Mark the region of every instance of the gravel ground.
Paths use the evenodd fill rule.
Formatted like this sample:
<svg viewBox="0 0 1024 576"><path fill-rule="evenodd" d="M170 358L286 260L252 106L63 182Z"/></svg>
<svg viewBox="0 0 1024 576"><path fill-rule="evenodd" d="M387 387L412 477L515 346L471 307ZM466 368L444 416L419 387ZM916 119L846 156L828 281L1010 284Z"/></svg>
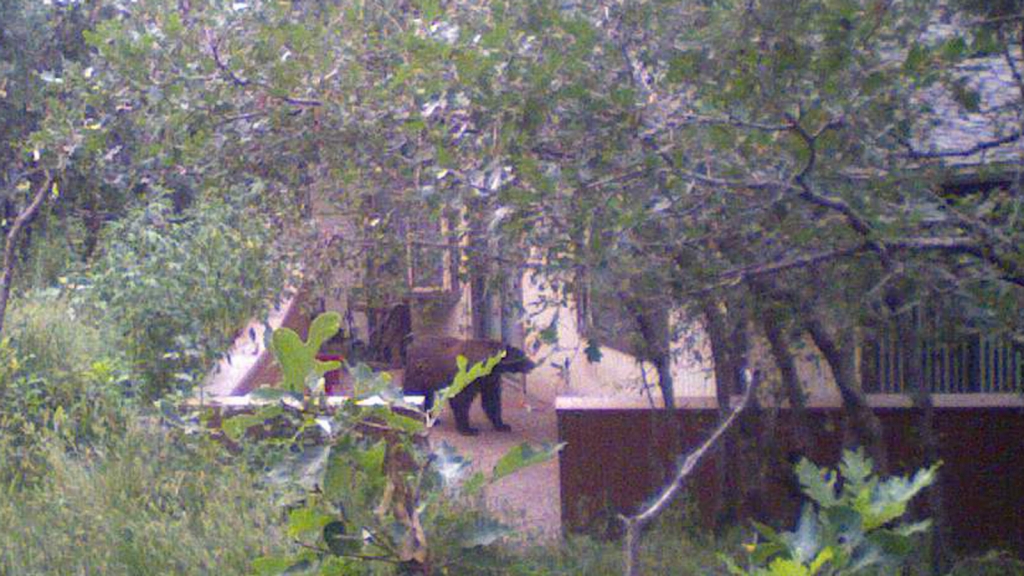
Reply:
<svg viewBox="0 0 1024 576"><path fill-rule="evenodd" d="M503 386L503 420L513 428L511 432L503 433L494 431L482 410L479 399L474 403L470 415L471 424L480 430L480 434L473 437L462 436L456 431L450 407L446 407L440 423L431 435L435 442L446 441L473 462L472 468L489 472L500 458L511 448L525 441L532 443L553 443L557 441L557 427L554 405L525 395L512 386ZM559 468L556 459L528 468L499 481L487 489L486 500L488 507L522 536L529 538L557 538L560 532Z"/></svg>

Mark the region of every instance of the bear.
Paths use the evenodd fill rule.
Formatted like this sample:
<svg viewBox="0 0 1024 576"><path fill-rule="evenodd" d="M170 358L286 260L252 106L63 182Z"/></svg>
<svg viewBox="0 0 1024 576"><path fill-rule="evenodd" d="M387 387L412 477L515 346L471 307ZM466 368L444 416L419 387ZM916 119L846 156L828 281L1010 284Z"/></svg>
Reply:
<svg viewBox="0 0 1024 576"><path fill-rule="evenodd" d="M469 411L475 397L480 394L484 410L496 431L508 432L512 428L503 422L501 412L501 375L507 373L527 373L536 366L520 349L495 340L479 339L464 340L452 337L431 336L414 338L407 348L403 389L406 394L425 395L425 409L429 410L434 405L434 392L450 385L457 372L457 357L461 355L467 358L470 367L504 350L507 354L494 368L490 375L475 380L449 401L454 413L458 431L464 435L476 435L479 431L470 425Z"/></svg>

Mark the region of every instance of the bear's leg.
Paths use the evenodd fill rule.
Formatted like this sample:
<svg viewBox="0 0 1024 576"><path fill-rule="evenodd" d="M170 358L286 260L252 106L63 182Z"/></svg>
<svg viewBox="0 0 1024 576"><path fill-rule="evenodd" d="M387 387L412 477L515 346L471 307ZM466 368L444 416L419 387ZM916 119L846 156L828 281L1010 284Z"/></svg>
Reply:
<svg viewBox="0 0 1024 576"><path fill-rule="evenodd" d="M476 393L472 384L449 401L455 416L456 426L459 433L469 436L476 435L479 431L470 425L469 414L470 408Z"/></svg>
<svg viewBox="0 0 1024 576"><path fill-rule="evenodd" d="M495 430L505 432L511 431L511 427L503 423L501 412L501 394L500 375L495 375L492 381L489 377L487 381L482 383L482 404L486 414L494 426Z"/></svg>

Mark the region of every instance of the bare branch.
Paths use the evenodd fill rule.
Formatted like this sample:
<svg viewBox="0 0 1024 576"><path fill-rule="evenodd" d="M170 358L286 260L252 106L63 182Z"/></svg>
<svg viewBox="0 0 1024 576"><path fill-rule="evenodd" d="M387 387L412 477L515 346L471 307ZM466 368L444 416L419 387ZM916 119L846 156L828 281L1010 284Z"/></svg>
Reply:
<svg viewBox="0 0 1024 576"><path fill-rule="evenodd" d="M637 558L642 530L661 513L678 494L687 478L691 475L699 462L726 432L746 407L757 385L758 379L756 375L752 377L748 373L746 390L727 418L723 420L709 437L697 448L687 455L679 466L671 483L663 489L657 499L652 504L635 516L618 516L625 525L627 532L624 545L627 576L635 576L640 573Z"/></svg>
<svg viewBox="0 0 1024 576"><path fill-rule="evenodd" d="M958 150L938 151L920 151L913 148L912 144L904 139L900 139L900 143L908 150L904 157L915 159L932 159L962 157L967 157L1020 140L1022 135L1019 130L1006 136L992 140L984 141L967 148Z"/></svg>

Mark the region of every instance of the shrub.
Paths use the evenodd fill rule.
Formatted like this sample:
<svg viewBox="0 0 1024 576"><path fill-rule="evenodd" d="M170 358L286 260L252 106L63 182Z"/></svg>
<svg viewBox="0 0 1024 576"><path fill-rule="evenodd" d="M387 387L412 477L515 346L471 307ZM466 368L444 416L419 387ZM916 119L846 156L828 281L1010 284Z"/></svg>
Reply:
<svg viewBox="0 0 1024 576"><path fill-rule="evenodd" d="M421 411L405 402L388 375L374 374L364 364L353 368L353 396L334 411L325 411L319 401L323 374L334 366L315 360L316 350L339 331L341 318L337 313L324 313L311 322L306 342L288 328L277 329L271 337L272 349L284 374L282 388L257 390L253 396L280 400L253 413L226 418L221 425L224 435L235 441L242 440L249 430L266 431L277 422L294 431L290 441L295 452L270 474L284 485L301 488L298 505L290 508L287 532L300 545L289 554L263 556L253 564L259 574L280 574L301 571L322 574L373 574L397 566L405 573L429 573L437 561L431 547L434 526L463 527L460 535L448 534L465 550L492 545L508 532L508 528L481 515L471 524L444 522L450 503L461 497L474 498L486 484L553 457L560 446L535 447L524 443L508 451L488 474L480 471L469 474L468 462L447 445L431 445L430 430L445 401L461 392L476 379L489 375L505 355L504 351L471 367L465 357L457 357L457 371L451 384L441 390L432 409Z"/></svg>
<svg viewBox="0 0 1024 576"><path fill-rule="evenodd" d="M882 480L873 475L873 462L860 451L846 451L838 472L821 469L804 459L795 467L805 495L809 499L793 532L778 533L769 527L754 523L764 541L750 549L749 569L743 569L723 556L732 574L740 576L815 576L897 573L908 565L914 545L914 537L928 529L930 522L903 523L902 518L911 499L935 481L938 465L921 470L911 477L893 477Z"/></svg>
<svg viewBox="0 0 1024 576"><path fill-rule="evenodd" d="M157 197L105 230L100 256L92 267L86 282L91 284L88 301L119 326L124 347L143 381L143 396L154 399L170 391L188 389L226 348L244 321L266 307L270 293L283 288L285 262L275 256L269 223L259 210L246 204L245 196L240 194L235 205L209 197L178 214L167 197Z"/></svg>
<svg viewBox="0 0 1024 576"><path fill-rule="evenodd" d="M42 437L49 434L67 450L85 450L110 435L122 433L127 419L125 409L129 403L130 386L123 363L116 351L110 347L111 339L99 329L88 325L76 317L66 300L52 290L33 293L11 304L4 339L0 341L0 482L21 484L34 481L46 469L42 453Z"/></svg>

